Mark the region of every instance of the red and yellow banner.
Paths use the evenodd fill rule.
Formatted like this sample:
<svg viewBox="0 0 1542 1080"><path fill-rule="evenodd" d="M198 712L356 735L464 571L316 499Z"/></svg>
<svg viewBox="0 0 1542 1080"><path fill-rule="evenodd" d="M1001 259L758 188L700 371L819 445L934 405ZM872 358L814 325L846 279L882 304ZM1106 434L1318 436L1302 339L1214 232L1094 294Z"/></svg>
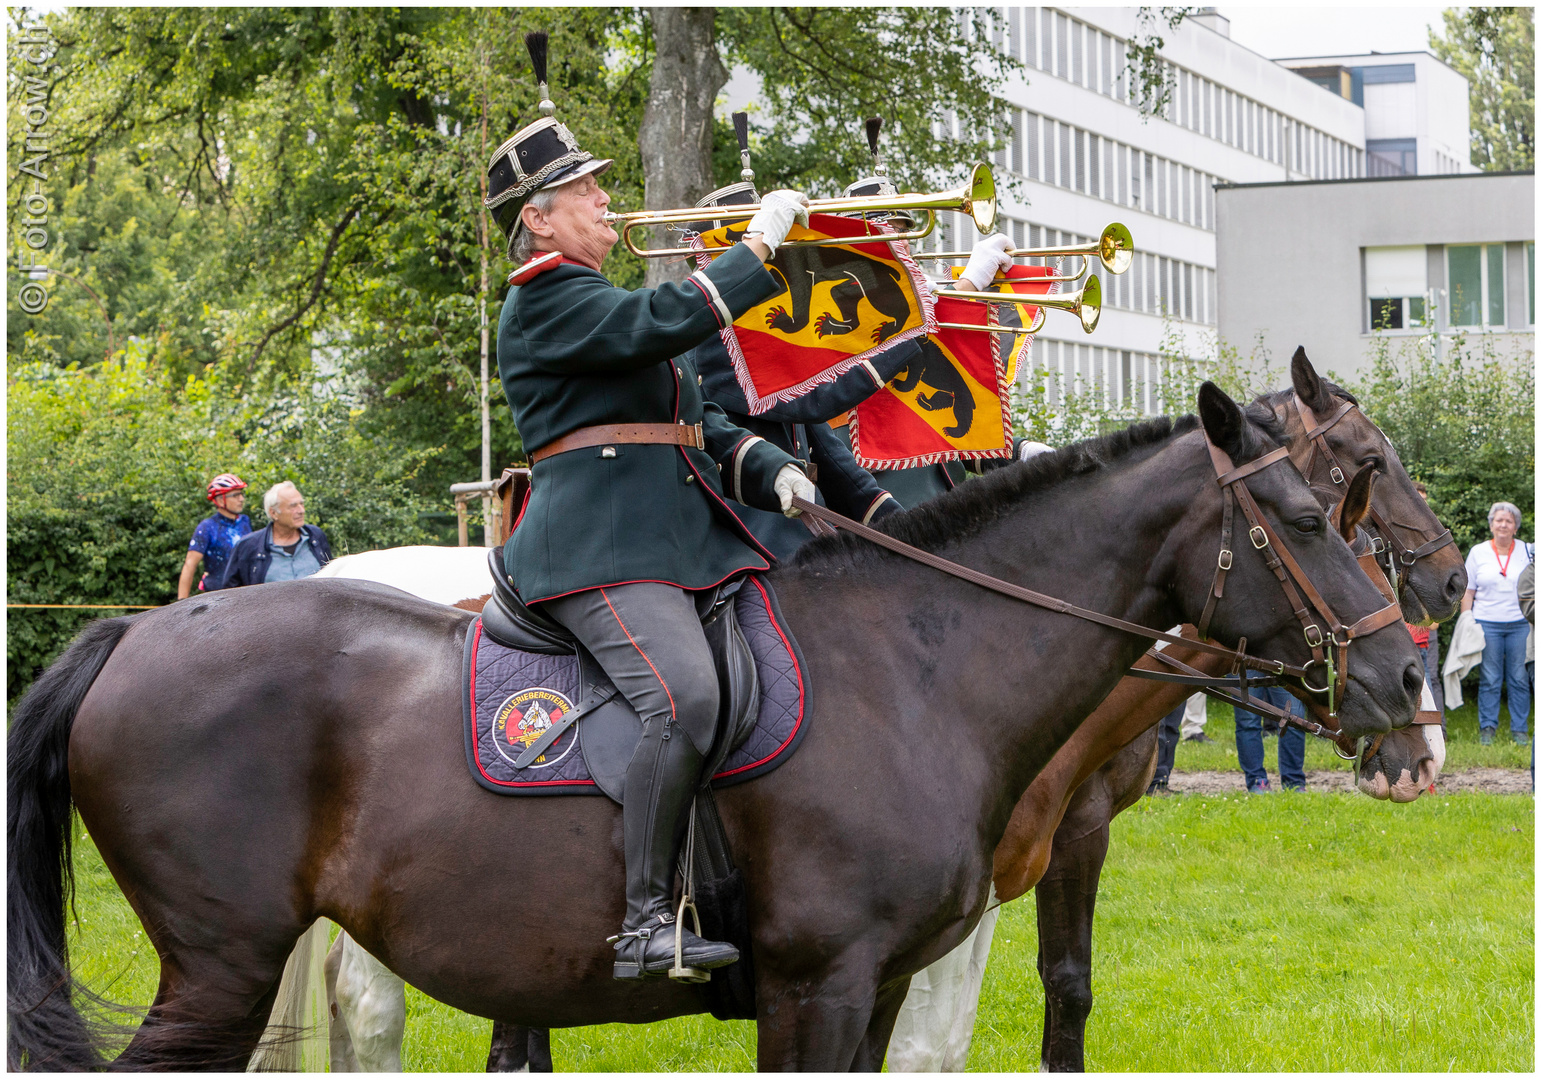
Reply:
<svg viewBox="0 0 1542 1080"><path fill-rule="evenodd" d="M877 470L907 469L947 461L1009 457L1011 450L1010 390L1018 361L1031 347L1032 335L1017 335L1008 351L1010 365L1002 360L1001 334L941 327L927 337L916 360L870 398L858 405L851 417L851 438L855 457L862 467ZM986 326L999 322L1027 326L1035 319L1037 308L994 308L983 303L940 296L935 300L936 322ZM1047 294L1056 284L1035 280L1052 272L1044 267L1012 267L1007 276L1013 280L992 291Z"/></svg>
<svg viewBox="0 0 1542 1080"><path fill-rule="evenodd" d="M791 400L899 344L935 330L930 286L904 244L894 245L882 241L812 246L783 246L766 266L783 286L782 291L738 319L721 333L753 416L762 413L780 402ZM854 239L889 233L888 226L860 219L812 214L808 230L794 225L788 239ZM742 238L743 222L701 233L702 244L722 247Z"/></svg>

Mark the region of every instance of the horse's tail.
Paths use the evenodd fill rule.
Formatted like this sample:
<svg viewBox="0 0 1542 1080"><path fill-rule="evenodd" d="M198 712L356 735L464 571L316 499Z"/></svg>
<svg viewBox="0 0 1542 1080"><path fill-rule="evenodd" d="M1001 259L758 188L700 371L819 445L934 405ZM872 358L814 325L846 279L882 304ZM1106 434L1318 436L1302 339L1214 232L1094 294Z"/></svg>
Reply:
<svg viewBox="0 0 1542 1080"><path fill-rule="evenodd" d="M136 616L94 621L80 633L66 652L36 680L16 709L8 734L7 911L9 1068L80 1071L103 1065L99 1029L78 1011L68 958L65 910L74 888L71 854L72 800L67 762L70 732L80 705L100 671Z"/></svg>

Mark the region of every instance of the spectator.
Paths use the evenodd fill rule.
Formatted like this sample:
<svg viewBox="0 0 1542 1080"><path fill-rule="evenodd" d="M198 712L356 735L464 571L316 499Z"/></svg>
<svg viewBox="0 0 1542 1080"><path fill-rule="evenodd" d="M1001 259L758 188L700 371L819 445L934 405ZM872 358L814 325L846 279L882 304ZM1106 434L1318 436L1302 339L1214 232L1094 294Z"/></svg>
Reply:
<svg viewBox="0 0 1542 1080"><path fill-rule="evenodd" d="M1183 741L1207 744L1214 741L1204 733L1204 729L1207 719L1207 707L1208 699L1203 692L1192 695L1186 702L1183 716L1180 727L1180 734Z"/></svg>
<svg viewBox="0 0 1542 1080"><path fill-rule="evenodd" d="M1186 703L1178 706L1158 722L1158 751L1155 771L1146 791L1147 796L1169 794L1169 780L1174 762L1176 746L1179 740L1180 725L1184 718Z"/></svg>
<svg viewBox="0 0 1542 1080"><path fill-rule="evenodd" d="M1234 706L1237 752L1248 794L1263 794L1272 792L1264 762L1262 726L1267 723L1273 730L1278 722ZM1304 772L1305 733L1302 728L1292 725L1278 735L1278 769L1282 785L1288 791L1306 791L1306 780ZM1300 717L1305 718L1304 708L1298 700L1282 687L1250 688L1249 694Z"/></svg>
<svg viewBox="0 0 1542 1080"><path fill-rule="evenodd" d="M271 523L261 532L255 532L240 541L230 559L222 587L226 588L304 578L314 574L332 558L328 541L320 528L305 523L304 500L296 485L284 480L269 489L264 496L264 511Z"/></svg>
<svg viewBox="0 0 1542 1080"><path fill-rule="evenodd" d="M1438 635L1432 626L1417 626L1406 624L1419 651L1424 667L1427 682L1434 700L1435 710L1440 713L1443 733L1446 725L1444 695L1439 660L1440 648ZM1413 486L1422 499L1428 502L1427 488L1422 482L1414 481Z"/></svg>
<svg viewBox="0 0 1542 1080"><path fill-rule="evenodd" d="M243 513L246 483L236 475L227 473L215 477L206 488L206 499L214 505L215 513L201 521L193 534L179 578L177 596L179 600L191 595L200 560L204 565L204 573L197 580L197 591L212 591L220 587L229 558L238 541L252 532L249 517Z"/></svg>
<svg viewBox="0 0 1542 1080"><path fill-rule="evenodd" d="M1470 586L1462 599L1462 611L1471 611L1484 636L1478 697L1480 743L1491 744L1498 725L1502 687L1511 713L1511 735L1517 745L1526 745L1530 695L1530 681L1524 661L1530 627L1521 610L1517 594L1518 579L1532 560L1530 546L1515 539L1522 517L1517 507L1507 502L1495 502L1487 514L1492 539L1472 547L1465 562Z"/></svg>

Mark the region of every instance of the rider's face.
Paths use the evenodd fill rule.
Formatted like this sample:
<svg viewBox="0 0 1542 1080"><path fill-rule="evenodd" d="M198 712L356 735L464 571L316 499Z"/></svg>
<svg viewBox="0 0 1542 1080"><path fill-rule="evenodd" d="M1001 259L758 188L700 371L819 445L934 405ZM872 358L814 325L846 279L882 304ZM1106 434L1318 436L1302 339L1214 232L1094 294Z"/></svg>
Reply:
<svg viewBox="0 0 1542 1080"><path fill-rule="evenodd" d="M229 516L238 516L244 508L245 497L244 493L240 491L218 497L214 501L215 507L219 510L227 512Z"/></svg>
<svg viewBox="0 0 1542 1080"><path fill-rule="evenodd" d="M524 225L539 237L535 245L540 250L559 251L566 257L597 270L619 237L604 219L610 199L592 176L584 176L558 188L553 206L547 214L528 204L522 211Z"/></svg>

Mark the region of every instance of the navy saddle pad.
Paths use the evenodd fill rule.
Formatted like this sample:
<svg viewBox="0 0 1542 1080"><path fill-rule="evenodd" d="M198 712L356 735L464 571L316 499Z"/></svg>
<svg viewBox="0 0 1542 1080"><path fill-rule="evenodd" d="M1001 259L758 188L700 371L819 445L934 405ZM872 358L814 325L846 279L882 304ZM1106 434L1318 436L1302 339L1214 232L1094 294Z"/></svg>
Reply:
<svg viewBox="0 0 1542 1080"><path fill-rule="evenodd" d="M479 618L466 638L463 707L467 761L475 780L488 790L511 795L604 794L620 802L622 777L642 730L639 718L585 649L556 655L506 647L490 639ZM745 781L772 770L788 758L802 737L809 694L805 664L765 580L748 577L731 600L739 629L753 656L758 685L758 713L740 745L727 751L712 777L715 788ZM580 718L526 768L515 768L516 759L568 711L609 692L609 699Z"/></svg>

